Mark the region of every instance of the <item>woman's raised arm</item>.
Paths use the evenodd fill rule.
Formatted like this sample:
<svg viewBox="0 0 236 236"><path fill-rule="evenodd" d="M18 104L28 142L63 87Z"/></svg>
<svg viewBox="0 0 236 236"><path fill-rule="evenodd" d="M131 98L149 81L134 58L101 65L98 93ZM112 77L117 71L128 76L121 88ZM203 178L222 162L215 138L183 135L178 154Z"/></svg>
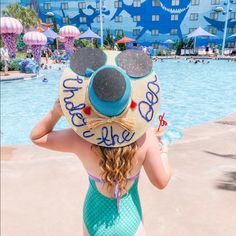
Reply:
<svg viewBox="0 0 236 236"><path fill-rule="evenodd" d="M156 136L151 129L150 129L146 132L147 136L146 142L148 142L148 146L145 159L143 165L146 173L149 179L154 186L160 189L163 189L168 183L170 179L171 175L171 169L168 162L167 153L165 152L161 153L160 150L160 145L158 140Z"/></svg>
<svg viewBox="0 0 236 236"><path fill-rule="evenodd" d="M53 131L53 129L56 124L62 116L63 114L60 104L59 100L56 100L56 101L53 107L36 125L33 129L31 133L30 137L33 143L44 148L45 148L57 151L66 152L78 153L79 146L83 145L85 141L81 138L71 129L66 129L58 131Z"/></svg>

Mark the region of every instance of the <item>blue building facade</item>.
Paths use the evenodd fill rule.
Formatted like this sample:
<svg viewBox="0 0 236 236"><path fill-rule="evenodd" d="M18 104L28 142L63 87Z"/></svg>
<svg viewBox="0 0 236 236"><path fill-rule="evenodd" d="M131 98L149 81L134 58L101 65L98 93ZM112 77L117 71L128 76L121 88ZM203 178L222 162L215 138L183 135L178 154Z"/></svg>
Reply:
<svg viewBox="0 0 236 236"><path fill-rule="evenodd" d="M126 36L131 37L136 39L138 43L150 45L156 47L159 43L169 39L175 40L185 36L200 26L217 37L213 38L199 39L197 44L206 43L216 43L218 44L222 42L224 27L226 16L223 11L226 7L225 2L229 1L230 7L227 32L227 37L236 32L236 0L102 0L103 8L102 7L104 34L108 28L114 36L115 35L123 32ZM77 26L82 32L89 27L96 32L100 34L100 20L99 1L93 0L18 0L22 5L34 7L42 21L50 23L55 17L57 25L61 26L69 24ZM232 38L227 41L227 47L233 47L235 39Z"/></svg>

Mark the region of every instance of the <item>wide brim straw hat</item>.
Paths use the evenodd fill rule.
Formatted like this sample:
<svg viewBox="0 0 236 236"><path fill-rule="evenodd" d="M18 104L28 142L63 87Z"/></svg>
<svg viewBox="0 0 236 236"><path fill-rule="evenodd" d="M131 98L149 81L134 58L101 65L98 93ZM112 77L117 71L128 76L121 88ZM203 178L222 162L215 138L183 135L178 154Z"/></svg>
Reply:
<svg viewBox="0 0 236 236"><path fill-rule="evenodd" d="M79 48L73 55L70 60L70 68L66 68L61 78L59 88L59 93L60 103L64 114L68 122L72 128L80 137L93 144L106 147L120 147L128 145L134 142L142 136L155 119L160 103L160 86L157 76L152 68L152 61L148 55L141 51L135 50L126 50L122 52L112 51L104 51L94 48Z"/></svg>

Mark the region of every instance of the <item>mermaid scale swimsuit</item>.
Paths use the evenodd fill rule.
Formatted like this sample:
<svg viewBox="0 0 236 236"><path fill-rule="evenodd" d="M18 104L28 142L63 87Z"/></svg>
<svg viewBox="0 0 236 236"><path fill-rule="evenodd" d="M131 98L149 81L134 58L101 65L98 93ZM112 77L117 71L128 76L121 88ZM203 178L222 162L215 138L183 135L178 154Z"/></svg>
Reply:
<svg viewBox="0 0 236 236"><path fill-rule="evenodd" d="M115 189L114 198L108 197L99 192L97 188L96 183L103 183L103 181L89 174L89 188L85 200L83 210L83 219L88 232L90 236L134 236L137 231L140 224L142 220L142 212L137 188L138 184L138 179L139 175L134 176L128 179L129 180L135 179L134 183L130 188L127 194L125 194L119 198L116 196L118 195L116 186Z"/></svg>

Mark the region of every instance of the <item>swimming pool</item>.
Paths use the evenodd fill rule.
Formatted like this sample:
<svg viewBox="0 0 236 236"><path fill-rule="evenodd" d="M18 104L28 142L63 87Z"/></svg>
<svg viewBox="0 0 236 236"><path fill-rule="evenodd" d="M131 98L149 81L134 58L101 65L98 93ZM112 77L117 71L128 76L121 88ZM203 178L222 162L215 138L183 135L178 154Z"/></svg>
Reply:
<svg viewBox="0 0 236 236"><path fill-rule="evenodd" d="M158 75L161 82L162 93L160 113L165 112L165 117L168 122L168 130L166 138L171 141L182 137L182 129L213 120L218 119L236 110L236 62L221 60L211 60L209 64L194 64L184 60L164 60L164 62L154 62L154 68ZM35 124L53 105L55 100L58 96L58 84L62 71L54 66L53 70L45 70L41 72L48 78L48 83L44 83L39 79L23 81L23 80L7 82L1 82L1 144L25 144L30 143L29 136L31 129ZM57 129L69 127L64 117L56 126Z"/></svg>

